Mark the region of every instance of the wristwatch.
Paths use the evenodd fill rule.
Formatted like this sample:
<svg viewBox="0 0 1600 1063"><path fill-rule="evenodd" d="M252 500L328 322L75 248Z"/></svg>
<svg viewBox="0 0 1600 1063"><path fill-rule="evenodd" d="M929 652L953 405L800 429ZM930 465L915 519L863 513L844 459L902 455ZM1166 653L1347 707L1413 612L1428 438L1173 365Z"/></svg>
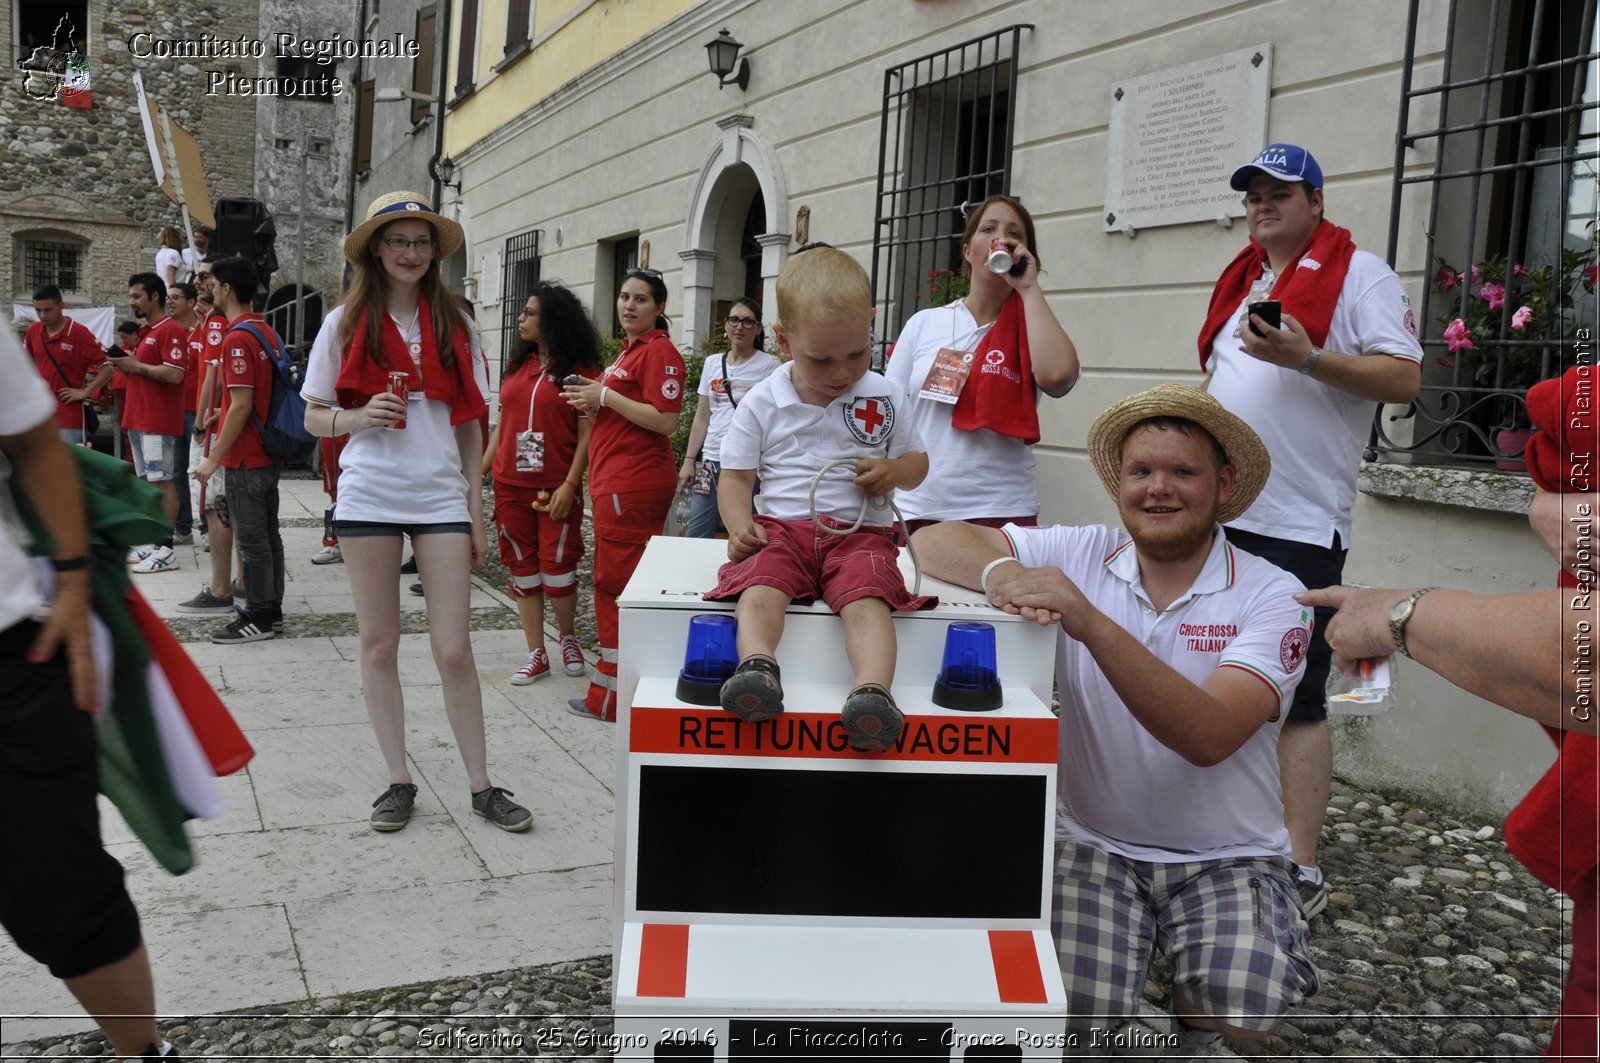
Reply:
<svg viewBox="0 0 1600 1063"><path fill-rule="evenodd" d="M1414 659L1408 649L1405 638L1405 629L1413 615L1417 603L1422 596L1438 588L1434 587L1427 587L1415 591L1400 600L1392 609L1389 615L1389 626L1392 639L1398 652L1410 659Z"/></svg>
<svg viewBox="0 0 1600 1063"><path fill-rule="evenodd" d="M1305 361L1297 370L1300 374L1310 376L1312 375L1314 368L1323 352L1318 346L1312 345Z"/></svg>

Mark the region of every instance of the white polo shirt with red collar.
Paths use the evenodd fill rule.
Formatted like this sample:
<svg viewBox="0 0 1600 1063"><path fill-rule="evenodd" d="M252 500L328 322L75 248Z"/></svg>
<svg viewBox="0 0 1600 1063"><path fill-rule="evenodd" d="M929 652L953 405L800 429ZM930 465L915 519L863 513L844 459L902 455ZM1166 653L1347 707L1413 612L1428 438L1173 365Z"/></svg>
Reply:
<svg viewBox="0 0 1600 1063"><path fill-rule="evenodd" d="M1009 524L1004 530L1019 561L1030 567L1059 567L1092 604L1197 687L1219 668L1235 669L1259 681L1278 700L1278 715L1262 724L1226 761L1199 768L1156 740L1129 711L1085 646L1060 632L1056 664L1061 703L1058 778L1057 840L1085 843L1132 860L1169 863L1251 856L1289 856L1289 837L1284 826L1277 749L1282 713L1301 677L1312 617L1294 598L1304 587L1288 573L1227 543L1218 525L1207 561L1188 592L1158 612L1143 591L1136 552L1125 529L1101 526L1025 528Z"/></svg>

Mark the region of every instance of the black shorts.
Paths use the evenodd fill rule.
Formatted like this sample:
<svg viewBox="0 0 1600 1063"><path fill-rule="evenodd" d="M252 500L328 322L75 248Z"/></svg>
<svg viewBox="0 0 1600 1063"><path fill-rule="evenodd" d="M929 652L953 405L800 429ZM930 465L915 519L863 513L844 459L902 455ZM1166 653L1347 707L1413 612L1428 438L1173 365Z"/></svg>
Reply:
<svg viewBox="0 0 1600 1063"><path fill-rule="evenodd" d="M98 759L94 719L73 705L65 656L62 652L41 665L29 664L25 656L40 627L29 620L0 633L0 778L0 808L5 809L0 844L7 856L0 870L0 922L24 952L45 965L58 978L75 978L127 957L140 943L139 917L124 887L122 866L102 849L97 803Z"/></svg>
<svg viewBox="0 0 1600 1063"><path fill-rule="evenodd" d="M1341 584L1344 564L1348 552L1335 532L1330 548L1268 536L1229 527L1225 529L1227 540L1237 548L1266 560L1295 576L1310 590ZM1325 688L1331 665L1331 654L1323 633L1336 610L1317 606L1303 676L1294 694L1287 721L1321 721L1327 718Z"/></svg>

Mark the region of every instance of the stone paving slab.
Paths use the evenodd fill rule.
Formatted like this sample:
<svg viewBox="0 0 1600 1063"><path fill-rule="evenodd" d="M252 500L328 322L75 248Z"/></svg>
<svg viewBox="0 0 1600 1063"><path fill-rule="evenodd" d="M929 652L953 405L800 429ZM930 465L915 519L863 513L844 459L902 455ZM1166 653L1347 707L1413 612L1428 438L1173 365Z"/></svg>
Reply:
<svg viewBox="0 0 1600 1063"><path fill-rule="evenodd" d="M400 670L407 711L407 752L420 790L415 818L403 831L379 835L366 824L371 802L384 787L384 769L361 697L359 646L344 565L312 566L326 501L316 480L283 480L280 498L286 558L286 609L292 633L315 615L318 631L237 647L205 642L212 617L186 617L173 609L209 578L209 554L181 546L178 572L134 578L159 614L176 619L190 656L222 695L258 754L244 770L219 782L229 809L214 821L189 825L198 863L187 875L174 877L161 870L102 799L103 832L110 852L122 862L142 918L163 1014L200 1014L608 953L611 946L614 728L568 715L566 699L582 696L588 680L558 674L525 688L507 682L527 654L512 603L503 592L475 578L470 605L481 612L498 612L506 630L474 630L473 647L482 685L491 775L535 812L534 829L512 836L474 815L426 634L402 634ZM0 936L0 1013L61 1017L6 1020L5 1042L91 1028L62 985ZM425 601L406 592L414 576L398 584L407 617L425 618Z"/></svg>

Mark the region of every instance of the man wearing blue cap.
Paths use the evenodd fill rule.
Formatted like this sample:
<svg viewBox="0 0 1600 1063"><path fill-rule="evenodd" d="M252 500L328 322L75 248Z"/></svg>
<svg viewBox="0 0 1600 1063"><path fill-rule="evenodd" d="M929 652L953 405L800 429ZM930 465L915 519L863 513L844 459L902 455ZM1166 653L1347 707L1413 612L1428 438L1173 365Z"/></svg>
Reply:
<svg viewBox="0 0 1600 1063"><path fill-rule="evenodd" d="M1349 231L1325 220L1322 171L1309 151L1294 144L1272 144L1232 174L1231 187L1244 193L1250 244L1225 268L1214 289L1197 347L1211 394L1259 433L1271 454L1272 470L1266 486L1249 510L1226 527L1229 541L1282 567L1313 589L1340 583L1350 537L1357 472L1377 403L1407 403L1419 390L1421 351L1408 298L1393 270L1381 258L1356 248ZM1331 782L1333 751L1323 692L1331 658L1322 632L1332 612L1318 608L1304 678L1298 688L1278 746L1283 799L1302 905L1309 920L1326 906L1329 891L1317 863L1317 848ZM1281 328L1246 308L1259 301L1279 302Z"/></svg>

